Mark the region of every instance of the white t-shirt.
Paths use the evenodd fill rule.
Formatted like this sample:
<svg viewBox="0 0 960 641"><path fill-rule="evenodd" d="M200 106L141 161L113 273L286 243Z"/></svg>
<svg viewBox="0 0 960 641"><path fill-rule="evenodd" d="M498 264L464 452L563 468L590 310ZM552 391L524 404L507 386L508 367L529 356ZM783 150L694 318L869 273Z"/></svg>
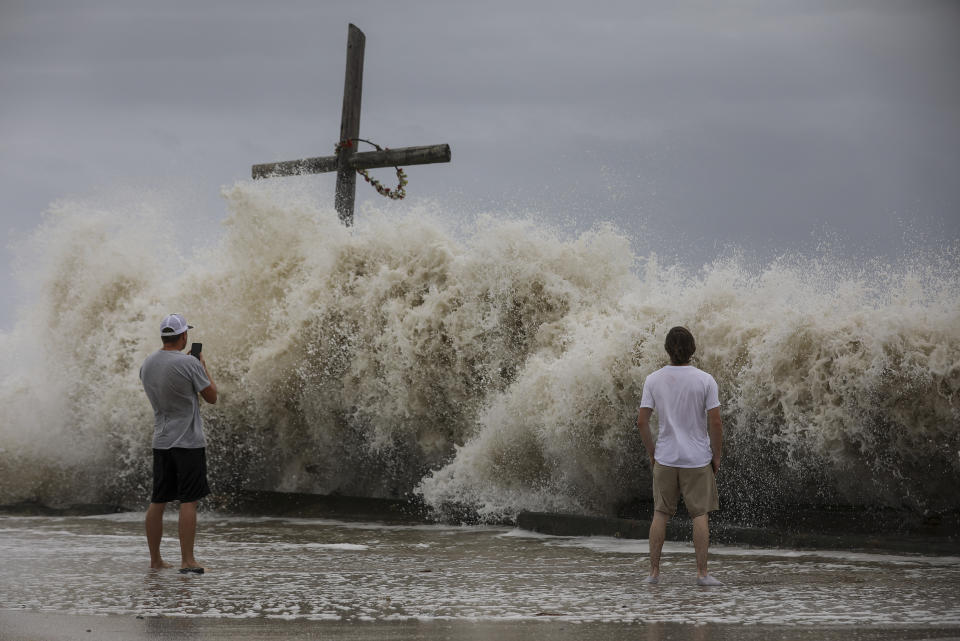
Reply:
<svg viewBox="0 0 960 641"><path fill-rule="evenodd" d="M718 385L711 375L693 366L674 366L670 365L651 373L644 382L640 407L653 409L658 413L659 431L655 449L655 460L664 466L687 468L703 467L711 463L712 454L707 426L706 412L719 406Z"/></svg>

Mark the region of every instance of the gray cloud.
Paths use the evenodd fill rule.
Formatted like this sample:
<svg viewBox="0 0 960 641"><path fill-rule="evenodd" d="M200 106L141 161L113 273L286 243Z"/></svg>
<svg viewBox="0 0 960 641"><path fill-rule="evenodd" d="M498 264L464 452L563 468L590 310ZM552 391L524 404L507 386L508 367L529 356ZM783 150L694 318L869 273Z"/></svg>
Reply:
<svg viewBox="0 0 960 641"><path fill-rule="evenodd" d="M219 186L247 176L252 163L330 153L338 131L347 22L356 22L367 34L362 134L392 146L450 142L453 164L411 170L411 194L435 197L468 213L493 207L532 208L558 220L574 217L582 227L609 219L640 238L679 239L668 250L691 262L711 259L718 245L737 243L758 254L802 247L827 227L858 252L897 252L905 224L940 238L960 239L960 76L954 67L960 56L960 4L928 1L666 3L662 2L280 2L135 3L116 0L38 3L6 0L0 8L0 204L4 226L15 235L29 232L52 199L117 183L184 179L208 184L213 203ZM14 295L7 284L0 294L6 302ZM220 216L214 203L203 215Z"/></svg>

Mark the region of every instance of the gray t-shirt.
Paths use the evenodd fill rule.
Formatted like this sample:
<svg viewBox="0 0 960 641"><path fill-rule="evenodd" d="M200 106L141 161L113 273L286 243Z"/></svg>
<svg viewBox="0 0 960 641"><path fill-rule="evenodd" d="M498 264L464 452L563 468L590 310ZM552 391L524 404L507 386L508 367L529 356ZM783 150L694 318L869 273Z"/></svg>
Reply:
<svg viewBox="0 0 960 641"><path fill-rule="evenodd" d="M185 353L169 350L160 350L147 357L140 370L140 378L147 396L154 410L155 422L153 444L153 449L188 448L202 448L206 446L199 409L198 393L211 384L202 365L197 358Z"/></svg>

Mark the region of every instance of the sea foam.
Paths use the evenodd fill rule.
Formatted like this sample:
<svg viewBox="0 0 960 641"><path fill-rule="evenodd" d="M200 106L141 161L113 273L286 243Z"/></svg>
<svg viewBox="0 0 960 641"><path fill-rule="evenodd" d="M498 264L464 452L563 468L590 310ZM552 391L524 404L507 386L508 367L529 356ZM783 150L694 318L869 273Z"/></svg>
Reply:
<svg viewBox="0 0 960 641"><path fill-rule="evenodd" d="M960 464L960 264L956 246L914 251L894 261L852 261L829 251L784 255L760 268L733 252L697 270L633 252L631 238L603 224L580 235L563 234L539 222L484 215L468 231L454 230L443 210L413 207L400 216L364 210L355 228L343 228L332 210L273 185L240 183L223 191L229 210L220 237L201 249L182 249L176 217L148 204L107 208L72 200L56 204L32 239L23 277L35 296L0 342L7 357L0 373L0 502L143 501L147 495L152 413L139 385L138 366L159 344L156 324L168 311L186 314L221 391L220 403L203 408L214 491L225 498L243 487L374 496L420 496L437 510L467 510L491 520L525 509L605 513L649 491L650 476L634 422L644 377L667 362L662 339L671 325L689 326L699 344L695 364L713 374L719 383L727 443L720 485L724 504L758 508L836 502L922 509L956 509Z"/></svg>

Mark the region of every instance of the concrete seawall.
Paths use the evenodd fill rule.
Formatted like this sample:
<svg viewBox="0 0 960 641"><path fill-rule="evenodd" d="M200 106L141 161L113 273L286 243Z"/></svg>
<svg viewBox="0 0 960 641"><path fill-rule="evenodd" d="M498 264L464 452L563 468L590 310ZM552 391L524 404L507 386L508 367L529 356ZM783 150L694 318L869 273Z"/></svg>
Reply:
<svg viewBox="0 0 960 641"><path fill-rule="evenodd" d="M866 531L852 524L846 529L835 523L825 524L822 528L805 529L764 527L745 527L719 522L711 523L711 542L734 545L799 549L846 549L946 555L960 555L960 537L939 525L923 531ZM648 539L650 520L533 512L521 512L517 517L516 523L519 528L544 534L559 536L604 536L633 539ZM667 525L667 540L692 541L692 521L675 516Z"/></svg>

